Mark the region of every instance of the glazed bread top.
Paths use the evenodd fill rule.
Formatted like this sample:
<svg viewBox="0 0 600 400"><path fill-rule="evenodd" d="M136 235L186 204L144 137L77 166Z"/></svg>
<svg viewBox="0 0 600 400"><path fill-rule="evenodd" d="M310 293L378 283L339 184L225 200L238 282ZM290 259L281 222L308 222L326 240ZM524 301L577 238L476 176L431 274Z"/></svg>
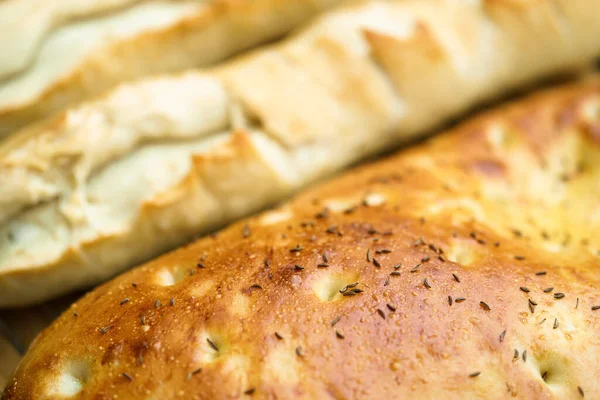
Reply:
<svg viewBox="0 0 600 400"><path fill-rule="evenodd" d="M356 161L413 138L483 102L516 88L589 61L600 53L600 27L595 16L600 0L568 0L558 3L553 0L509 1L428 0L424 1L366 1L327 13L289 40L262 49L207 72L148 79L121 86L102 97L73 108L45 123L27 128L0 144L0 308L40 301L73 289L92 285L177 246L200 234L277 202L299 188L324 177Z"/></svg>
<svg viewBox="0 0 600 400"><path fill-rule="evenodd" d="M341 2L337 0L97 0L90 1L66 0L42 1L26 0L7 0L0 4L0 137L9 133L26 124L49 115L69 105L101 92L121 82L150 74L180 71L187 68L211 65L242 50L280 37L326 8Z"/></svg>
<svg viewBox="0 0 600 400"><path fill-rule="evenodd" d="M48 397L146 399L306 398L539 399L600 398L600 272L600 81L545 92L479 117L438 138L371 165L364 166L306 192L287 204L236 224L127 273L85 295L35 340L1 399L39 399Z"/></svg>

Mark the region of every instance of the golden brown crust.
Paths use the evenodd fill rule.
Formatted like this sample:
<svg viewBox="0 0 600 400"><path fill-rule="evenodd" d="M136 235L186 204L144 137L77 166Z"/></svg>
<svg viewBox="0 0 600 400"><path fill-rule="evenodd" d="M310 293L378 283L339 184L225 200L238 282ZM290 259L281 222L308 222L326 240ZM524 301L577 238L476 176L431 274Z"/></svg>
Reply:
<svg viewBox="0 0 600 400"><path fill-rule="evenodd" d="M64 391L83 398L252 398L484 398L559 399L600 397L599 274L600 239L600 142L597 131L600 102L600 81L593 81L540 94L478 117L447 134L372 165L365 166L308 191L284 206L241 222L125 274L89 293L39 336L18 369L2 399L39 399Z"/></svg>

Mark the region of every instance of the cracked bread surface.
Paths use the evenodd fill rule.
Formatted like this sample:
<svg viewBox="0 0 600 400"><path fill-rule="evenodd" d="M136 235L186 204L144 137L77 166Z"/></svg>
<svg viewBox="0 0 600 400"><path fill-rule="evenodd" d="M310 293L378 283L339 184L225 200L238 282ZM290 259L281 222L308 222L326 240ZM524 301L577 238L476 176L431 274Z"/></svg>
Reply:
<svg viewBox="0 0 600 400"><path fill-rule="evenodd" d="M96 96L120 83L159 73L172 73L191 68L207 67L257 45L278 39L319 13L338 4L341 0L108 0L98 1L57 0L42 2L31 0L11 0L0 3L0 48L2 52L0 63L0 137L8 135L28 124L42 119L90 97Z"/></svg>

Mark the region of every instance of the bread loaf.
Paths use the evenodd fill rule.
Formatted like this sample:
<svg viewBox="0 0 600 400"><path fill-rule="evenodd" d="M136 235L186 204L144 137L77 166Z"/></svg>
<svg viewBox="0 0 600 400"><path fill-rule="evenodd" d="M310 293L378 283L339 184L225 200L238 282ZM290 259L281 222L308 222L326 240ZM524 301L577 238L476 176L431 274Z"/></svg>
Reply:
<svg viewBox="0 0 600 400"><path fill-rule="evenodd" d="M600 0L569 0L507 1L428 0L388 2L368 1L331 12L291 39L250 54L208 72L156 78L122 86L102 97L72 109L46 123L25 129L0 145L0 307L28 304L98 282L187 241L197 235L275 203L304 185L329 175L354 162L416 136L482 102L530 82L577 66L600 54L600 27L595 16Z"/></svg>
<svg viewBox="0 0 600 400"><path fill-rule="evenodd" d="M600 399L600 292L600 135L600 81L595 81L538 95L480 117L436 139L313 188L283 206L235 224L214 236L207 237L129 272L84 296L36 339L1 399L37 399L59 396L83 398L288 399L510 399Z"/></svg>
<svg viewBox="0 0 600 400"><path fill-rule="evenodd" d="M0 137L6 135L32 121L42 118L124 81L155 73L175 72L187 68L211 65L242 50L280 37L311 17L342 0L109 0L80 1L74 0L56 0L39 2L34 0L11 0L0 2Z"/></svg>

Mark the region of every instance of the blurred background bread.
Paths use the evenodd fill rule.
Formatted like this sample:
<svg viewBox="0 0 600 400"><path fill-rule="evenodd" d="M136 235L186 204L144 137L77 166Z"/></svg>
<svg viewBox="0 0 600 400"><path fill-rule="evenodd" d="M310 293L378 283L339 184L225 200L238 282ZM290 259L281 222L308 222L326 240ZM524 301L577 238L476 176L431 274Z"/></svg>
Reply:
<svg viewBox="0 0 600 400"><path fill-rule="evenodd" d="M329 175L350 164L418 136L482 103L544 78L580 68L600 54L600 28L595 13L600 4L599 0L475 2L462 0L429 0L421 1L365 1L329 12L287 40L252 52L209 71L157 77L122 85L95 99L69 109L54 118L18 131L0 145L0 307L29 305L101 281L217 227L282 200L301 187Z"/></svg>
<svg viewBox="0 0 600 400"><path fill-rule="evenodd" d="M358 168L306 192L278 208L240 222L127 273L85 295L35 340L1 399L5 400L67 396L83 398L290 399L389 399L575 399L600 397L600 292L600 134L600 80L541 93L480 116L439 137L371 165Z"/></svg>
<svg viewBox="0 0 600 400"><path fill-rule="evenodd" d="M277 39L318 13L342 1L338 0L59 0L44 1L28 0L7 0L0 2L0 125L0 137L89 97L100 93L122 82L152 74L181 71L188 68L209 66L239 52L259 44Z"/></svg>

